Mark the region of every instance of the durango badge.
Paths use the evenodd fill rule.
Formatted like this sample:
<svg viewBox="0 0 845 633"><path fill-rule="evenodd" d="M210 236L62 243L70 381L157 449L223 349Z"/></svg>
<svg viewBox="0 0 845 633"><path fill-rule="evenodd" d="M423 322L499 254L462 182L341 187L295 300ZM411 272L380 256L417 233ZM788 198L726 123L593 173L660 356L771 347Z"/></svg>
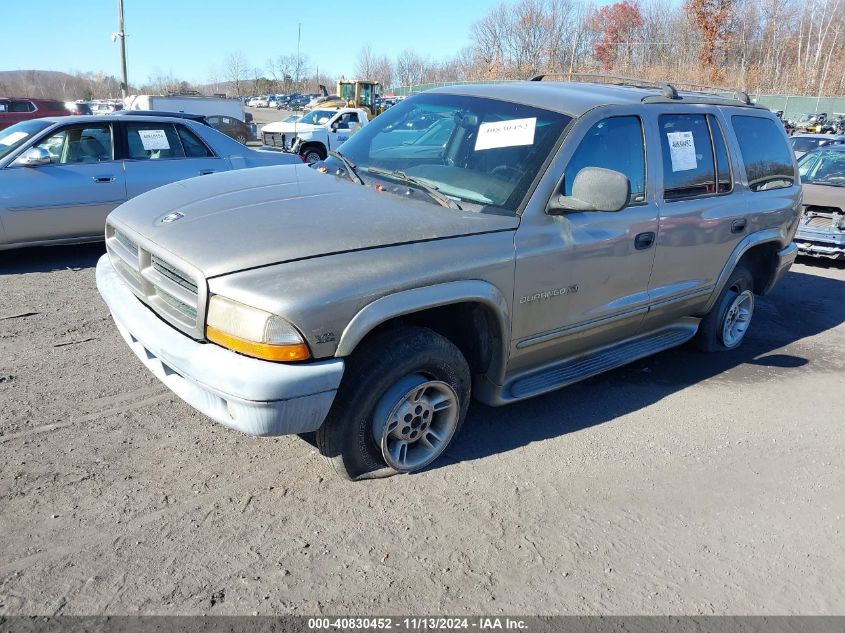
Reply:
<svg viewBox="0 0 845 633"><path fill-rule="evenodd" d="M161 221L163 224L170 223L174 222L184 217L184 214L178 211L175 211L164 216Z"/></svg>

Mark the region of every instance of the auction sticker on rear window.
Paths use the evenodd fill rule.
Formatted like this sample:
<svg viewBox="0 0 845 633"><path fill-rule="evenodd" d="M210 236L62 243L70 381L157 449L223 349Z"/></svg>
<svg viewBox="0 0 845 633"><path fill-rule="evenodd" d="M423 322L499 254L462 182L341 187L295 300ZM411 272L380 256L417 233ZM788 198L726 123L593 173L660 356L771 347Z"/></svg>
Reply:
<svg viewBox="0 0 845 633"><path fill-rule="evenodd" d="M667 137L669 145L672 167L672 171L676 172L696 169L697 165L697 161L693 135L691 131L682 131L680 132L671 132L667 133Z"/></svg>
<svg viewBox="0 0 845 633"><path fill-rule="evenodd" d="M142 143L144 150L148 151L155 150L166 150L171 148L164 130L137 130Z"/></svg>
<svg viewBox="0 0 845 633"><path fill-rule="evenodd" d="M475 151L498 148L528 145L533 144L536 126L536 117L486 123L480 124L474 149Z"/></svg>

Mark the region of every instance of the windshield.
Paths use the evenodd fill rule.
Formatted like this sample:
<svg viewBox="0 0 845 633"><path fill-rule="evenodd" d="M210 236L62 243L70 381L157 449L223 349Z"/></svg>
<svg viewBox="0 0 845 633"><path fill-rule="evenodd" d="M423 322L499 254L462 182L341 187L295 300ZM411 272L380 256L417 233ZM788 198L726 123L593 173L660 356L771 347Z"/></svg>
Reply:
<svg viewBox="0 0 845 633"><path fill-rule="evenodd" d="M800 175L802 183L816 184L845 187L845 151L819 149L804 155L798 162Z"/></svg>
<svg viewBox="0 0 845 633"><path fill-rule="evenodd" d="M52 124L48 121L38 120L31 120L22 122L4 129L0 133L0 159L5 157L25 143L32 137Z"/></svg>
<svg viewBox="0 0 845 633"><path fill-rule="evenodd" d="M803 122L807 122L812 121L816 119L818 115L813 113L805 113L800 117L799 121Z"/></svg>
<svg viewBox="0 0 845 633"><path fill-rule="evenodd" d="M299 118L299 122L302 123L314 125L322 125L328 122L338 111L333 110L315 110Z"/></svg>
<svg viewBox="0 0 845 633"><path fill-rule="evenodd" d="M483 98L438 94L422 94L401 102L376 118L343 144L340 150L365 176L369 169L400 172L403 177L419 180L455 200L493 207L515 213L522 203L538 173L553 149L571 118L565 115L524 105ZM391 183L398 193L408 191Z"/></svg>
<svg viewBox="0 0 845 633"><path fill-rule="evenodd" d="M805 137L794 137L791 139L792 145L794 150L800 152L807 152L829 142L829 139Z"/></svg>

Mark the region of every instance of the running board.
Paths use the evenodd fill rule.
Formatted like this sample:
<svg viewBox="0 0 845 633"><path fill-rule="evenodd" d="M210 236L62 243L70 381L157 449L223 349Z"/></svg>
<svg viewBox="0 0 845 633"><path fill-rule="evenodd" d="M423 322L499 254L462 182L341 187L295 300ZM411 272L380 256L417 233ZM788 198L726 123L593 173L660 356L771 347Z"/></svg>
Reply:
<svg viewBox="0 0 845 633"><path fill-rule="evenodd" d="M694 336L698 328L698 320L694 323L684 322L656 332L584 355L555 364L516 379L504 391L514 400L524 399L560 388L624 365L661 351L683 344Z"/></svg>

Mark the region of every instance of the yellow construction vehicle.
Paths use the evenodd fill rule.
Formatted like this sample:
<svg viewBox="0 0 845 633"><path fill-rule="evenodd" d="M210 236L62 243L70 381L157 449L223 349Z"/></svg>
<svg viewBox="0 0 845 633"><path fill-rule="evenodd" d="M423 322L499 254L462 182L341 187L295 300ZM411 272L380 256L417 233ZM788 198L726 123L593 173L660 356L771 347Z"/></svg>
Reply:
<svg viewBox="0 0 845 633"><path fill-rule="evenodd" d="M329 95L325 86L320 84L321 95L308 104L307 109L311 110L317 107L324 108L343 108L348 107L365 109L371 119L382 111L377 107L376 103L381 93L381 83L365 80L348 80L342 79L337 82L337 87L335 95Z"/></svg>

